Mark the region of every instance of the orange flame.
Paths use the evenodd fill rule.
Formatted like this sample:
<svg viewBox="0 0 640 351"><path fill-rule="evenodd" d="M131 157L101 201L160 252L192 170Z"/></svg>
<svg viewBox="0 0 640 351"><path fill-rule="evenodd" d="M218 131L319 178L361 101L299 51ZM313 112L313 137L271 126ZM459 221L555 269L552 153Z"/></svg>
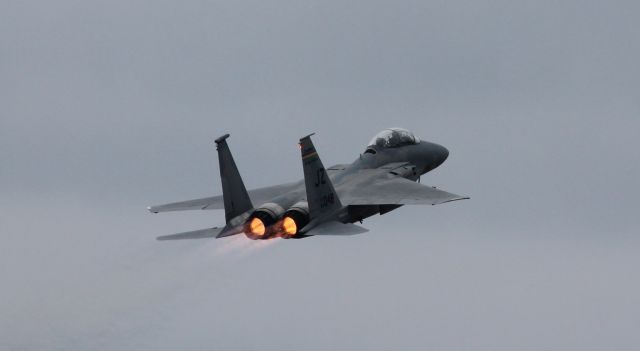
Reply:
<svg viewBox="0 0 640 351"><path fill-rule="evenodd" d="M297 232L297 226L295 222L292 218L287 216L282 221L282 228L284 232L285 235L290 236L294 236Z"/></svg>
<svg viewBox="0 0 640 351"><path fill-rule="evenodd" d="M259 219L254 217L250 222L249 225L249 232L254 235L258 236L262 236L266 233L266 228L262 220Z"/></svg>

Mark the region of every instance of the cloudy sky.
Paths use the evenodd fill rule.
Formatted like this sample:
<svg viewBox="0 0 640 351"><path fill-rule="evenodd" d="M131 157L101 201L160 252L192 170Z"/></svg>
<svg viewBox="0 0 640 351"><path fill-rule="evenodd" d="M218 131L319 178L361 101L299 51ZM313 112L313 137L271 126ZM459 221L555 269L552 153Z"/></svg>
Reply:
<svg viewBox="0 0 640 351"><path fill-rule="evenodd" d="M638 1L212 1L4 1L0 5L0 350L352 349L509 350L637 350L640 346L640 251L638 201L640 194L640 30ZM155 236L223 224L224 213L212 211L151 215L144 209L149 205L217 194L221 191L213 138L230 132L229 143L246 184L252 188L301 178L297 138L311 132L325 165L353 161L376 132L391 125L408 128L424 139L445 145L451 151L448 161L421 181L473 199L435 207L406 207L363 223L371 232L355 237L256 242L242 238L158 243Z"/></svg>

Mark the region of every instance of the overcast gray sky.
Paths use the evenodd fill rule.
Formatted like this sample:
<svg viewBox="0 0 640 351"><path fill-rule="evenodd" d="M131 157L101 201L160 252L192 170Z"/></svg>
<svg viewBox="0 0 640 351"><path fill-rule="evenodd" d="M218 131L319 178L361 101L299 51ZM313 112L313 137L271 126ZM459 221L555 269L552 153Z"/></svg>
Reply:
<svg viewBox="0 0 640 351"><path fill-rule="evenodd" d="M0 1L0 350L350 349L511 350L637 350L640 346L640 280L639 276L640 116L640 4L636 1L299 1ZM150 215L145 206L216 194L221 191L213 139L229 131L229 143L246 184L252 188L301 178L297 139L311 132L325 165L353 161L376 132L391 125L408 128L424 139L445 145L451 152L448 161L421 181L473 199L435 207L406 207L363 223L372 232L355 237L256 242L237 237L233 239L158 243L155 236L223 224L224 214L214 211Z"/></svg>

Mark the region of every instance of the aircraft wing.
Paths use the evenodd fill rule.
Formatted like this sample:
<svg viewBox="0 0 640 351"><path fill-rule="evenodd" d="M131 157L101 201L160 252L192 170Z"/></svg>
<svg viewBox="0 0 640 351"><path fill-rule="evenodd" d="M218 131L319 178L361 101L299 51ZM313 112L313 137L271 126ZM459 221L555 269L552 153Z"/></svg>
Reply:
<svg viewBox="0 0 640 351"><path fill-rule="evenodd" d="M339 195L344 205L390 205L394 204L401 205L435 205L458 200L463 200L468 198L414 182L401 177L392 177L390 178L379 178L369 183L363 184L356 184L343 188Z"/></svg>
<svg viewBox="0 0 640 351"><path fill-rule="evenodd" d="M224 203L222 195L190 200L148 207L148 210L153 213L189 210L205 210L224 209ZM301 182L293 182L278 185L254 189L248 191L249 196L253 204L259 205L266 202L278 196L291 191L300 186Z"/></svg>

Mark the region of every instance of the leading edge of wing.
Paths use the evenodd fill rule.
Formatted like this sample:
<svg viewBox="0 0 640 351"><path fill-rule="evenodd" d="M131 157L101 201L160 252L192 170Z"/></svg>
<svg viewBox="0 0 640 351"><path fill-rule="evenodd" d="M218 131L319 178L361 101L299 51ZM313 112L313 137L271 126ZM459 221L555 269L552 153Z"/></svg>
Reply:
<svg viewBox="0 0 640 351"><path fill-rule="evenodd" d="M340 195L346 205L379 205L386 204L409 205L435 205L455 201L469 199L469 197L459 195L447 192L434 187L426 186L403 178L398 177L377 180L368 185L353 189L349 189Z"/></svg>
<svg viewBox="0 0 640 351"><path fill-rule="evenodd" d="M224 203L222 195L216 196L176 202L166 204L151 206L147 208L149 212L156 213L173 211L196 210L215 210L224 209ZM250 197L253 203L257 205L267 202L271 199L278 196L293 190L297 187L301 185L301 181L288 183L266 187L253 189L248 191Z"/></svg>

